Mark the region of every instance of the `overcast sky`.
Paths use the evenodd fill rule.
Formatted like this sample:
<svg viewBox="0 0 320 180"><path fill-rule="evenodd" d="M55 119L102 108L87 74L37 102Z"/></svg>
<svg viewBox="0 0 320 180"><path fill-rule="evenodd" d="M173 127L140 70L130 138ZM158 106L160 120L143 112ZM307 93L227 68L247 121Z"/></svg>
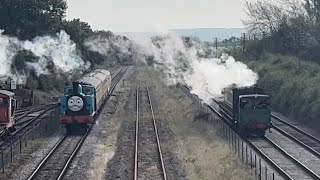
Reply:
<svg viewBox="0 0 320 180"><path fill-rule="evenodd" d="M95 30L101 29L110 30L114 32L144 32L165 31L166 29L181 28L205 28L224 27L228 28L235 27L243 27L241 20L245 18L244 7L245 0L67 0L68 4L67 17L69 19L78 18L89 23ZM250 2L255 0L246 0Z"/></svg>

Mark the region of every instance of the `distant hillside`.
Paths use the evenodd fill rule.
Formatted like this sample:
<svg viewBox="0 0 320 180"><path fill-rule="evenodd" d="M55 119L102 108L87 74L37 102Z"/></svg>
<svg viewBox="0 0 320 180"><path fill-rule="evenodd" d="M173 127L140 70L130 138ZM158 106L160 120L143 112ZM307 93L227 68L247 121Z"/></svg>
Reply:
<svg viewBox="0 0 320 180"><path fill-rule="evenodd" d="M229 38L232 36L240 37L242 33L246 32L246 28L228 28L230 29L224 28L197 28L195 29L170 29L169 32L171 32L175 33L180 36L185 36L198 37L201 39L199 40L207 41L211 41L216 37L220 40ZM114 33L117 34L126 36L129 38L136 41L137 42L142 42L153 36L158 35L161 33L151 32L121 32L119 33Z"/></svg>
<svg viewBox="0 0 320 180"><path fill-rule="evenodd" d="M242 33L246 32L246 29L244 28L229 28L231 29L223 28L200 28L196 29L170 29L169 31L177 34L180 36L186 36L199 37L201 40L206 41L211 41L216 37L221 40L222 39L227 39L231 37L232 36L240 37Z"/></svg>

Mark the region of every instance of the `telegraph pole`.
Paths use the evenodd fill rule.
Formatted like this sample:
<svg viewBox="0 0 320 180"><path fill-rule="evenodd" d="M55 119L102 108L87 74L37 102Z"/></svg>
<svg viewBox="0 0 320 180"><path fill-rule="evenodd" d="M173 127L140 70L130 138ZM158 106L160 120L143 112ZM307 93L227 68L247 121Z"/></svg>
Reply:
<svg viewBox="0 0 320 180"><path fill-rule="evenodd" d="M216 54L216 58L218 58L218 38L216 36L215 41Z"/></svg>
<svg viewBox="0 0 320 180"><path fill-rule="evenodd" d="M243 52L245 52L245 47L246 35L247 34L243 33Z"/></svg>

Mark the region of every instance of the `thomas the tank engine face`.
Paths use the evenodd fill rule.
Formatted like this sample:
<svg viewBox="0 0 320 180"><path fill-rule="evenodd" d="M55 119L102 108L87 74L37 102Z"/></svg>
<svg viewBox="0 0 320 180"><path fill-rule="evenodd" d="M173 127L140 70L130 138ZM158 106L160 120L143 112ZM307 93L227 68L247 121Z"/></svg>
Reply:
<svg viewBox="0 0 320 180"><path fill-rule="evenodd" d="M84 104L83 99L78 96L74 96L70 97L67 103L68 108L72 111L74 112L78 112L79 111L83 108Z"/></svg>
<svg viewBox="0 0 320 180"><path fill-rule="evenodd" d="M72 133L73 130L81 129L85 129L92 125L95 121L95 118L99 109L105 101L110 89L112 77L109 71L101 69L99 69L85 75L77 81L72 82L72 85L66 85L64 88L64 93L61 97L61 103L60 108L61 112L59 118L60 123L66 125L66 131Z"/></svg>

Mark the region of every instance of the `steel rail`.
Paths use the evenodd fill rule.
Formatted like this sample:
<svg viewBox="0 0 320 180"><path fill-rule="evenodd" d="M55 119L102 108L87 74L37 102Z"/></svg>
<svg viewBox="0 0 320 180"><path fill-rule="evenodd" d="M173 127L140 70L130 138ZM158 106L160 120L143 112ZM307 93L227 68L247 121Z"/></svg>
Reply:
<svg viewBox="0 0 320 180"><path fill-rule="evenodd" d="M279 117L275 116L277 115L272 114L272 117L276 120L286 125L302 134L315 141L319 143L320 145L320 139L317 138L310 134L295 126L284 120Z"/></svg>
<svg viewBox="0 0 320 180"><path fill-rule="evenodd" d="M152 117L152 121L153 127L155 133L157 144L157 149L161 165L163 179L166 180L167 180L167 173L166 175L165 165L161 148L161 145L159 136L156 122L154 112L150 95L149 89L147 86L146 88L148 100L148 104L149 102ZM139 92L140 88L139 84L137 87L136 94L136 106L137 106L136 110L137 114L136 112L135 137L135 151L134 170L134 180L137 180L138 178L138 154L139 128L139 97L140 93Z"/></svg>
<svg viewBox="0 0 320 180"><path fill-rule="evenodd" d="M164 162L163 155L161 149L161 145L158 132L157 126L154 114L152 103L149 92L149 88L147 87L146 86L148 98L149 102L152 115L153 123L156 136L158 149L160 159L161 163L162 169L164 180L167 180L167 178Z"/></svg>
<svg viewBox="0 0 320 180"><path fill-rule="evenodd" d="M135 133L135 152L134 169L134 180L137 180L138 178L138 140L139 124L139 86L138 84L136 91L136 116Z"/></svg>
<svg viewBox="0 0 320 180"><path fill-rule="evenodd" d="M272 125L273 129L274 129L291 140L300 145L305 149L317 157L320 158L320 153L315 150L311 147L307 145L303 142L299 140L295 137L286 132L277 126L276 125Z"/></svg>
<svg viewBox="0 0 320 180"><path fill-rule="evenodd" d="M66 138L66 136L63 136L56 144L46 156L40 163L37 167L29 177L28 180L30 180L34 179L37 174L44 165L52 155L61 145L64 141Z"/></svg>
<svg viewBox="0 0 320 180"><path fill-rule="evenodd" d="M76 156L78 152L83 144L85 140L89 134L92 128L91 126L82 137L77 144L75 148L72 152L70 156L68 158L61 171L58 176L57 180L59 180L63 179L63 178L71 164L73 160ZM62 144L66 138L68 136L63 136L58 142L49 153L38 166L31 176L30 176L28 180L34 179L36 176L39 171L40 173L41 168L47 163L49 158L57 151ZM109 92L108 96L110 97L111 94L114 90L116 86L126 72L128 68L121 68L121 70L117 73L118 74L111 79L114 80L119 77L113 85Z"/></svg>
<svg viewBox="0 0 320 180"><path fill-rule="evenodd" d="M83 144L86 138L89 134L91 130L91 128L90 127L87 131L81 138L77 143L77 144L73 150L69 157L67 157L67 161L65 162L61 171L59 172L57 180L59 180L63 178L69 167L72 161L73 160ZM35 179L43 167L48 163L50 163L49 159L55 155L55 154L63 144L65 141L67 136L63 136L58 142L52 149L48 154L41 162L37 167L35 170L28 179L29 180Z"/></svg>
<svg viewBox="0 0 320 180"><path fill-rule="evenodd" d="M92 128L93 127L90 127L85 134L81 139L74 150L71 155L68 159L63 168L57 179L58 180L64 179L63 178L71 164L71 163L76 156L78 152L82 146L85 140L89 134Z"/></svg>
<svg viewBox="0 0 320 180"><path fill-rule="evenodd" d="M47 112L57 107L58 106L54 106L50 107L44 110L41 111L44 111L40 113L36 116L29 120L28 121L28 122L16 131L12 133L12 137L13 136L19 133L31 124L37 120Z"/></svg>
<svg viewBox="0 0 320 180"><path fill-rule="evenodd" d="M270 139L266 137L264 137L263 140L264 140L270 144L277 150L286 157L292 161L297 165L305 172L313 178L316 179L320 179L320 176L315 173L310 169L304 165L299 161L288 153L278 145Z"/></svg>
<svg viewBox="0 0 320 180"><path fill-rule="evenodd" d="M53 103L55 104L49 103L51 104L48 104L40 106L35 107L30 109L26 111L21 112L17 113L20 115L14 114L14 115L18 117L15 117L15 121L19 121L20 120L26 116L35 112L37 112L48 108L55 107L59 104L57 103ZM19 114L21 113L22 115Z"/></svg>
<svg viewBox="0 0 320 180"><path fill-rule="evenodd" d="M286 179L293 180L293 178L288 174L279 166L270 158L260 150L257 146L252 143L249 139L245 138L246 139L243 139L255 152L265 160L267 164L268 164L281 176ZM211 106L209 105L206 106L214 113L220 117L222 121L228 125L234 132L236 132L230 121L224 117L221 113L226 114L224 115L228 117L226 118L230 118L230 116L224 112L220 112Z"/></svg>
<svg viewBox="0 0 320 180"><path fill-rule="evenodd" d="M31 119L23 121L24 122L18 122L14 125L17 126L17 130L9 134L11 135L7 137L12 140L13 139L18 137L16 136L25 130L29 127L30 127L30 125L34 123L36 124L38 123L40 118L46 113L51 110L57 107L58 106L52 106L48 108L43 110L38 110L41 111L37 116L31 118ZM4 148L3 147L7 145L8 140L7 139L3 139L5 140L0 143L0 147ZM7 130L4 130L0 131L0 137L4 137L7 132Z"/></svg>

